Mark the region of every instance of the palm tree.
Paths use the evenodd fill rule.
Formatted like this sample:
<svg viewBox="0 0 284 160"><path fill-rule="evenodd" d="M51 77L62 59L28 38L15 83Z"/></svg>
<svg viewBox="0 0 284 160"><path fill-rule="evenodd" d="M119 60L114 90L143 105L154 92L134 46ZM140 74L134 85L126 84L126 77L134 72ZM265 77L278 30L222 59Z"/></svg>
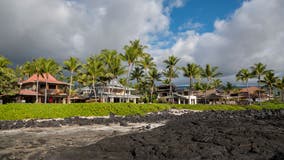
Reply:
<svg viewBox="0 0 284 160"><path fill-rule="evenodd" d="M219 79L213 79L212 82L212 88L213 86L215 90L215 94L217 89L217 88L221 86L222 85L222 81Z"/></svg>
<svg viewBox="0 0 284 160"><path fill-rule="evenodd" d="M166 66L166 71L163 72L164 76L168 79L170 87L170 93L171 97L173 96L172 89L172 80L173 78L177 78L178 77L177 70L178 70L177 66L176 66L180 59L176 57L173 55L171 56L169 56L168 59L167 59L163 61Z"/></svg>
<svg viewBox="0 0 284 160"><path fill-rule="evenodd" d="M31 71L30 72L34 74L36 74L37 79L36 84L36 103L40 102L39 101L39 76L42 76L43 78L43 68L42 66L45 60L44 58L37 58L39 59L34 59L29 69L31 69Z"/></svg>
<svg viewBox="0 0 284 160"><path fill-rule="evenodd" d="M109 81L116 78L121 75L125 73L125 69L124 68L121 64L121 58L119 54L118 54L116 50L110 50L104 49L106 50L102 50L100 56L99 54L99 58L103 63L104 61L104 73L103 77L105 77Z"/></svg>
<svg viewBox="0 0 284 160"><path fill-rule="evenodd" d="M278 76L277 78L274 73L271 71L270 71L266 73L263 80L259 81L265 85L265 87L269 88L269 99L270 99L273 87L276 87L277 83Z"/></svg>
<svg viewBox="0 0 284 160"><path fill-rule="evenodd" d="M278 87L281 91L281 99L283 103L284 101L284 77L283 75L282 79L278 79L277 82L276 87L277 85L277 89Z"/></svg>
<svg viewBox="0 0 284 160"><path fill-rule="evenodd" d="M236 80L239 81L239 80L246 84L248 96L249 102L250 105L250 94L248 88L248 82L249 78L253 77L252 76L248 69L241 69L236 75Z"/></svg>
<svg viewBox="0 0 284 160"><path fill-rule="evenodd" d="M201 76L207 79L207 83L206 87L207 85L205 92L205 104L206 102L206 93L208 89L209 84L211 83L212 79L218 76L220 76L223 74L217 71L218 69L218 67L217 66L211 67L211 65L210 64L206 64L205 70L204 68L202 71Z"/></svg>
<svg viewBox="0 0 284 160"><path fill-rule="evenodd" d="M258 88L260 88L260 84L261 76L265 75L268 71L267 69L266 71L266 65L263 64L259 62L260 63L255 63L252 67L251 65L252 75L254 76L258 79L257 84L258 84ZM260 90L258 90L258 91L258 96L260 99L261 101Z"/></svg>
<svg viewBox="0 0 284 160"><path fill-rule="evenodd" d="M147 47L140 44L140 40L133 40L135 41L130 41L130 45L125 45L124 48L125 53L121 55L122 60L127 62L128 66L127 79L127 84L129 84L129 77L133 67L136 62L137 62L138 58L142 56L144 52L143 50ZM125 94L126 92L126 87L125 89Z"/></svg>
<svg viewBox="0 0 284 160"><path fill-rule="evenodd" d="M55 61L54 59L44 59L42 65L42 72L44 73L45 83L45 96L44 103L47 103L47 93L48 85L47 81L49 77L49 74L53 73L51 74L55 75L57 74L62 70L61 68Z"/></svg>
<svg viewBox="0 0 284 160"><path fill-rule="evenodd" d="M148 75L149 68L150 69L154 69L152 68L156 67L156 65L153 61L153 57L150 56L152 55L150 55L146 53L144 54L143 55L140 61L138 62L139 66L141 66L144 70L146 75Z"/></svg>
<svg viewBox="0 0 284 160"><path fill-rule="evenodd" d="M87 63L83 65L84 71L87 76L86 78L88 81L89 77L88 79L89 76L91 81L93 91L94 93L95 98L97 98L95 84L98 78L103 75L104 67L103 69L103 64L99 56L95 55L94 56L87 58Z"/></svg>
<svg viewBox="0 0 284 160"><path fill-rule="evenodd" d="M78 58L72 57L71 56L68 60L64 61L64 69L68 70L70 73L69 91L68 98L68 103L72 102L70 100L70 98L72 89L73 81L73 75L75 71L76 73L81 66L81 63Z"/></svg>
<svg viewBox="0 0 284 160"><path fill-rule="evenodd" d="M149 72L149 78L148 76L149 80L149 83L151 88L150 93L150 97L152 103L153 101L153 94L155 86L155 81L160 81L161 79L161 75L162 77L161 72L160 74L156 68L152 68L154 69L150 69Z"/></svg>
<svg viewBox="0 0 284 160"><path fill-rule="evenodd" d="M130 80L134 80L135 79L138 84L144 76L144 72L141 67L135 67L133 71L132 71L130 76Z"/></svg>
<svg viewBox="0 0 284 160"><path fill-rule="evenodd" d="M193 83L193 79L195 79L199 77L201 72L200 67L200 66L194 63L189 63L185 66L187 67L182 67L182 69L184 73L183 76L184 74L184 76L189 78L189 92L192 92ZM193 93L189 93L190 96Z"/></svg>

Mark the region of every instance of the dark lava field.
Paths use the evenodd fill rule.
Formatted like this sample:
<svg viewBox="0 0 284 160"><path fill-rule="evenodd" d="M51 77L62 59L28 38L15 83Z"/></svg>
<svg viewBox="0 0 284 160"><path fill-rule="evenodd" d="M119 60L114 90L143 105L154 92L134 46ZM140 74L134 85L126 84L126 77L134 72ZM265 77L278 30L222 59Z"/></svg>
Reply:
<svg viewBox="0 0 284 160"><path fill-rule="evenodd" d="M137 116L119 120L124 122L135 121L158 122L166 119L165 117L169 116L169 120L166 125L143 132L127 134L104 138L95 143L85 145L56 147L32 155L28 159L65 160L100 160L102 159L117 160L194 160L208 159L225 160L284 160L284 110L264 110L260 111L252 110L244 111L210 111L184 114L180 116L170 116L165 113L161 116L155 115L137 118ZM1 159L11 159L11 156L2 155Z"/></svg>

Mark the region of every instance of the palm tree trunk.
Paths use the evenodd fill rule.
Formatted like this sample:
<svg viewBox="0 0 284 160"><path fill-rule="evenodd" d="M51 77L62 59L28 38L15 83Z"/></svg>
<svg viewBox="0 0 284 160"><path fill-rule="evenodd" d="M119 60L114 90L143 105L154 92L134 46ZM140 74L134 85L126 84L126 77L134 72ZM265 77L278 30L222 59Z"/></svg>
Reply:
<svg viewBox="0 0 284 160"><path fill-rule="evenodd" d="M125 85L129 85L129 77L132 66L132 64L129 64L128 69L127 78L126 82L127 80L127 84ZM124 97L126 97L126 86L124 86ZM127 100L129 98L128 94L127 96Z"/></svg>
<svg viewBox="0 0 284 160"><path fill-rule="evenodd" d="M152 85L150 95L151 101L153 104L153 93L154 87Z"/></svg>
<svg viewBox="0 0 284 160"><path fill-rule="evenodd" d="M172 84L172 80L170 76L170 101L172 104L174 100L173 97Z"/></svg>
<svg viewBox="0 0 284 160"><path fill-rule="evenodd" d="M284 101L284 89L282 89L281 92L281 96L282 98L281 97L283 103Z"/></svg>
<svg viewBox="0 0 284 160"><path fill-rule="evenodd" d="M249 104L250 105L251 104L250 101L250 95L248 87L248 80L246 83L248 96Z"/></svg>
<svg viewBox="0 0 284 160"><path fill-rule="evenodd" d="M71 102L71 95L72 87L73 75L73 71L71 71L70 81L69 85L69 89L68 100L69 105Z"/></svg>
<svg viewBox="0 0 284 160"><path fill-rule="evenodd" d="M45 100L44 101L45 104L47 103L47 77L45 78ZM46 75L47 76L47 75Z"/></svg>
<svg viewBox="0 0 284 160"><path fill-rule="evenodd" d="M36 103L40 102L39 101L39 88L38 90L39 86L39 76L37 75L36 88Z"/></svg>
<svg viewBox="0 0 284 160"><path fill-rule="evenodd" d="M192 95L192 78L190 76L189 81L189 94L188 92L189 96Z"/></svg>
<svg viewBox="0 0 284 160"><path fill-rule="evenodd" d="M271 90L272 90L270 86L269 88L269 101L271 98Z"/></svg>
<svg viewBox="0 0 284 160"><path fill-rule="evenodd" d="M258 92L259 104L261 104L261 100L260 89L260 84L259 86L260 79L260 75L258 78L258 90L259 88Z"/></svg>
<svg viewBox="0 0 284 160"><path fill-rule="evenodd" d="M96 102L97 95L96 95L95 82L95 77L93 75L92 86L94 94L95 100Z"/></svg>

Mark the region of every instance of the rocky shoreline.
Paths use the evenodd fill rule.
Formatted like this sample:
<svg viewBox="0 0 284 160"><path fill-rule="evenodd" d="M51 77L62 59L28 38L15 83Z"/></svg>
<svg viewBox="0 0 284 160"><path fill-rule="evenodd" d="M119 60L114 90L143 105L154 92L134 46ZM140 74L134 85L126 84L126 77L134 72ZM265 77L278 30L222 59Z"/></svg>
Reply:
<svg viewBox="0 0 284 160"><path fill-rule="evenodd" d="M119 117L112 114L108 117L75 117L63 119L43 120L9 121L1 121L0 140L0 159L45 159L49 160L102 159L162 159L261 159L276 160L284 159L284 110L264 110L258 111L254 110L234 111L211 111L199 112L171 110L157 113L153 113L143 116L133 116Z"/></svg>
<svg viewBox="0 0 284 160"><path fill-rule="evenodd" d="M47 119L38 119L18 120L14 120L0 121L0 130L6 130L24 128L53 127L72 126L77 125L81 126L99 124L104 125L108 125L113 123L118 124L122 126L127 126L127 123L151 123L158 122L166 120L171 120L176 119L178 115L187 114L191 114L197 111L185 110L179 110L171 109L173 110L169 110L155 113L150 113L144 116L139 115L131 116L118 116L111 113L109 116L95 117L79 117L79 116L67 118Z"/></svg>

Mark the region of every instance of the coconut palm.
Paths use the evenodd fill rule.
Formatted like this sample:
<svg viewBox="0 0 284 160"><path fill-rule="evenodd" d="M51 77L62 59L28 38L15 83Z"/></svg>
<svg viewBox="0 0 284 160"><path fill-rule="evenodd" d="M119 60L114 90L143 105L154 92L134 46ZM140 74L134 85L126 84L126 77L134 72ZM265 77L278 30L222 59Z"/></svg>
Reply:
<svg viewBox="0 0 284 160"><path fill-rule="evenodd" d="M155 87L155 81L160 81L161 79L161 75L162 77L161 72L160 74L156 68L153 68L149 70L149 74L148 79L151 89L150 90L150 98L152 103L153 101L153 94Z"/></svg>
<svg viewBox="0 0 284 160"><path fill-rule="evenodd" d="M58 74L62 69L55 61L54 59L43 59L42 64L42 73L45 75L43 76L45 79L45 94L44 103L47 103L47 93L48 85L47 81L49 77L49 74L53 73L51 74L55 75Z"/></svg>
<svg viewBox="0 0 284 160"><path fill-rule="evenodd" d="M228 94L235 88L232 83L228 82L227 81L225 86L224 84L224 91Z"/></svg>
<svg viewBox="0 0 284 160"><path fill-rule="evenodd" d="M99 56L95 55L91 57L88 57L86 63L86 64L83 65L83 71L87 76L86 75L86 80L90 80L94 94L95 98L97 97L96 92L95 84L98 78L103 75L104 67L103 69L103 64Z"/></svg>
<svg viewBox="0 0 284 160"><path fill-rule="evenodd" d="M134 80L135 79L138 84L144 76L144 72L142 68L140 67L135 67L133 71L132 71L130 76L130 80Z"/></svg>
<svg viewBox="0 0 284 160"><path fill-rule="evenodd" d="M264 84L264 86L268 88L269 90L269 99L270 99L272 92L272 90L275 86L276 88L278 76L277 78L274 73L271 71L270 71L266 73L263 80L259 81Z"/></svg>
<svg viewBox="0 0 284 160"><path fill-rule="evenodd" d="M68 58L70 59L64 61L64 69L69 71L70 73L69 91L68 98L68 103L72 102L70 100L70 98L72 89L73 81L73 77L74 73L78 71L81 66L81 63L78 58L72 57Z"/></svg>
<svg viewBox="0 0 284 160"><path fill-rule="evenodd" d="M180 59L178 58L173 55L171 56L169 56L168 59L164 60L163 62L166 66L166 70L163 72L164 76L168 79L170 87L170 93L171 97L173 96L172 89L172 80L173 78L177 78L178 77L177 70L178 72L178 67L176 66Z"/></svg>
<svg viewBox="0 0 284 160"><path fill-rule="evenodd" d="M213 79L212 82L212 88L213 86L215 90L215 94L217 89L217 88L221 86L222 85L222 81L219 79Z"/></svg>
<svg viewBox="0 0 284 160"><path fill-rule="evenodd" d="M102 50L100 56L99 54L99 58L103 63L104 61L104 73L103 77L109 81L116 78L121 75L125 73L125 69L124 68L121 64L121 58L119 54L118 54L116 50L110 50L104 49L106 50Z"/></svg>
<svg viewBox="0 0 284 160"><path fill-rule="evenodd" d="M241 69L236 75L236 79L237 81L241 81L246 84L247 91L248 95L249 103L250 101L250 94L248 88L248 81L251 77L252 79L252 76L248 69Z"/></svg>
<svg viewBox="0 0 284 160"><path fill-rule="evenodd" d="M154 69L152 68L156 67L156 65L153 61L153 57L150 57L152 56L146 53L140 58L142 59L138 62L139 66L141 66L144 70L144 71L147 76L148 74L149 69Z"/></svg>
<svg viewBox="0 0 284 160"><path fill-rule="evenodd" d="M142 56L144 52L144 49L147 48L147 47L140 44L140 40L133 40L135 41L130 41L130 45L125 45L123 49L124 49L125 53L121 55L122 60L127 62L128 66L127 79L127 85L129 82L129 77L133 67L137 61L138 59L138 58Z"/></svg>
<svg viewBox="0 0 284 160"><path fill-rule="evenodd" d="M189 78L189 92L192 92L193 83L193 79L199 78L201 71L200 66L194 63L189 63L184 67L182 67L183 73L185 74L183 74L184 76ZM193 93L189 93L190 95Z"/></svg>
<svg viewBox="0 0 284 160"><path fill-rule="evenodd" d="M31 61L31 66L29 68L30 70L31 68L30 73L36 74L37 79L36 82L36 103L40 102L39 101L38 94L39 96L39 76L42 76L43 78L43 73L44 73L43 69L42 65L43 66L45 59L43 58L39 58L37 59L33 59L32 63Z"/></svg>
<svg viewBox="0 0 284 160"><path fill-rule="evenodd" d="M277 82L276 87L277 85L277 88L281 90L281 99L283 103L284 101L284 77L283 75L282 79L278 79Z"/></svg>
<svg viewBox="0 0 284 160"><path fill-rule="evenodd" d="M206 78L207 82L207 86L206 84L207 87L205 91L205 104L206 102L206 93L208 89L209 85L214 78L222 75L222 73L218 72L218 67L216 66L211 67L211 65L210 64L206 64L205 69L202 69L201 76L205 78Z"/></svg>
<svg viewBox="0 0 284 160"><path fill-rule="evenodd" d="M260 88L260 84L261 76L263 76L270 70L266 70L266 65L263 64L259 62L260 63L255 63L252 67L251 65L252 75L254 76L258 79L257 84L258 84L258 88ZM260 90L258 90L258 97L261 98L260 94Z"/></svg>

